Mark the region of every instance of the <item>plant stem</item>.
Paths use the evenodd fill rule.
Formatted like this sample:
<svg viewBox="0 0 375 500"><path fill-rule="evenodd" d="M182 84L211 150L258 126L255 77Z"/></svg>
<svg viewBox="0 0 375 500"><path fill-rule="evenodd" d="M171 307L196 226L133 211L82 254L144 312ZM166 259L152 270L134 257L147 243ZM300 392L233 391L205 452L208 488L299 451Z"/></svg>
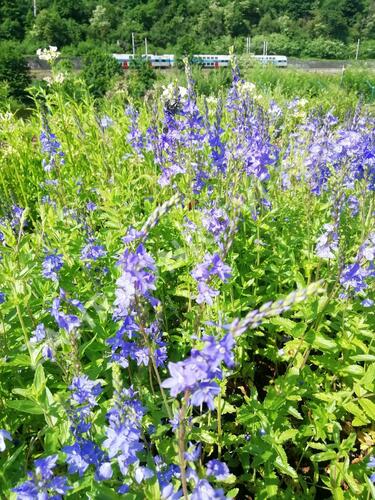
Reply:
<svg viewBox="0 0 375 500"><path fill-rule="evenodd" d="M19 319L21 327L24 337L25 343L27 347L29 354L32 367L34 367L34 364L33 359L31 346L28 338L27 331L22 315L19 305L20 304L16 304L16 307L17 315Z"/></svg>
<svg viewBox="0 0 375 500"><path fill-rule="evenodd" d="M186 415L187 401L189 397L189 391L186 391L183 399L181 408L179 412L178 442L179 459L180 467L180 471L181 481L184 499L188 500L188 495L186 473L185 446L185 425L184 421Z"/></svg>

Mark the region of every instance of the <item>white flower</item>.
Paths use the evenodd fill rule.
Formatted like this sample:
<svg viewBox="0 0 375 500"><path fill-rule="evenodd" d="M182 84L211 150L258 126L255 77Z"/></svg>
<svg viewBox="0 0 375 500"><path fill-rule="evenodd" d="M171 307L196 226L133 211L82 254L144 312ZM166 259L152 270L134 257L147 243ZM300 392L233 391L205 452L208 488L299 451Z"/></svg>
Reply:
<svg viewBox="0 0 375 500"><path fill-rule="evenodd" d="M188 89L184 87L180 86L176 86L178 85L172 81L168 86L163 86L162 99L165 101L171 101L177 98L177 99L184 100L187 98L188 93Z"/></svg>
<svg viewBox="0 0 375 500"><path fill-rule="evenodd" d="M238 85L239 93L242 97L246 97L246 95L250 95L254 94L256 90L256 86L254 83L246 81L242 82L241 81Z"/></svg>
<svg viewBox="0 0 375 500"><path fill-rule="evenodd" d="M60 55L60 52L58 51L56 46L49 46L49 49L38 49L36 53L40 60L45 60L48 62L52 62L56 60Z"/></svg>
<svg viewBox="0 0 375 500"><path fill-rule="evenodd" d="M57 73L54 77L54 81L55 83L59 83L60 84L64 82L65 78L65 74L61 72Z"/></svg>
<svg viewBox="0 0 375 500"><path fill-rule="evenodd" d="M48 85L51 85L57 83L57 84L61 84L64 82L65 78L66 75L64 73L60 72L55 74L54 74L51 76L47 76L42 79L47 82Z"/></svg>
<svg viewBox="0 0 375 500"><path fill-rule="evenodd" d="M52 85L53 84L53 80L52 77L48 76L44 77L43 80L47 82L48 85Z"/></svg>
<svg viewBox="0 0 375 500"><path fill-rule="evenodd" d="M10 112L6 112L4 113L0 113L0 121L12 121L13 117L13 114Z"/></svg>

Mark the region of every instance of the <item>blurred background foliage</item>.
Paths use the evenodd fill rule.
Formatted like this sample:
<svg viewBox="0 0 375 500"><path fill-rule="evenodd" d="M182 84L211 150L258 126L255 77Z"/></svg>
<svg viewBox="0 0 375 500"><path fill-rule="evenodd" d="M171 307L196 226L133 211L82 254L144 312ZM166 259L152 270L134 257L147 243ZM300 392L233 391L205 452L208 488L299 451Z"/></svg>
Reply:
<svg viewBox="0 0 375 500"><path fill-rule="evenodd" d="M89 48L97 48L99 43L105 49L131 52L131 33L136 33L137 47L142 51L144 37L148 38L150 52L157 50L175 53L212 52L227 52L229 46L234 44L238 52L244 48L245 37L251 36L253 50L260 53L265 37L269 43L269 53L282 53L288 56L332 58L351 58L355 53L355 45L358 38L362 39L361 58L375 58L375 3L371 0L189 0L182 2L178 0L100 0L35 0L36 12L34 12L32 0L3 0L0 4L0 40L11 40L21 42L25 54L34 54L37 47L55 45L72 55L82 55Z"/></svg>

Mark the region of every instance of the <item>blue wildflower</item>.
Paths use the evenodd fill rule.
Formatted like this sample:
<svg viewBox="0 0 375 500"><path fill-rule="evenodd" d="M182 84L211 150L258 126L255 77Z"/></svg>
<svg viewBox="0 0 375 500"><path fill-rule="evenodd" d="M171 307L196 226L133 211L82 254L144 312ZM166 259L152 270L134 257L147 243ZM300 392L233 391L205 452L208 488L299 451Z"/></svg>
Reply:
<svg viewBox="0 0 375 500"><path fill-rule="evenodd" d="M318 257L325 259L329 259L334 258L338 250L338 242L339 240L337 232L332 224L325 224L324 227L325 231L318 239L316 247L316 253Z"/></svg>
<svg viewBox="0 0 375 500"><path fill-rule="evenodd" d="M230 474L228 466L223 462L219 460L215 459L209 461L206 465L206 472L207 476L214 476L217 480L221 481L226 479L228 478Z"/></svg>
<svg viewBox="0 0 375 500"><path fill-rule="evenodd" d="M82 261L96 261L101 258L105 257L107 252L106 252L105 248L101 245L96 245L92 242L90 242L87 244L82 248L80 257Z"/></svg>
<svg viewBox="0 0 375 500"><path fill-rule="evenodd" d="M2 452L6 449L5 440L6 439L10 441L12 441L12 437L10 433L4 429L0 429L0 452Z"/></svg>
<svg viewBox="0 0 375 500"><path fill-rule="evenodd" d="M20 500L51 499L60 499L62 495L65 495L71 487L67 483L67 478L62 476L54 476L53 470L56 466L57 459L57 455L53 455L45 458L36 460L34 461L35 471L27 473L30 479L24 483L11 490L17 494L17 499Z"/></svg>
<svg viewBox="0 0 375 500"><path fill-rule="evenodd" d="M191 500L205 500L209 499L216 500L225 500L226 498L222 489L214 489L206 479L200 479L196 485L191 495Z"/></svg>
<svg viewBox="0 0 375 500"><path fill-rule="evenodd" d="M58 254L56 253L47 254L43 262L42 267L42 275L46 278L50 279L53 281L58 281L58 277L57 272L62 268L63 264L63 258L62 254Z"/></svg>
<svg viewBox="0 0 375 500"><path fill-rule="evenodd" d="M44 324L40 323L41 324L38 324L36 328L33 332L33 334L29 341L32 343L36 343L41 341L45 339L46 335L46 330Z"/></svg>
<svg viewBox="0 0 375 500"><path fill-rule="evenodd" d="M87 404L91 407L97 405L97 397L102 391L101 383L90 380L87 375L83 375L74 377L72 383L69 388L72 392L72 400L78 404Z"/></svg>
<svg viewBox="0 0 375 500"><path fill-rule="evenodd" d="M233 356L231 352L235 341L230 333L222 341L218 342L212 337L204 337L205 347L200 350L193 349L189 358L177 363L168 362L168 368L171 376L162 382L163 387L170 389L171 396L175 397L180 393L187 391L191 393L190 403L195 406L201 406L204 402L212 411L214 408L214 398L220 393L220 389L217 383L211 380L215 378L222 379L222 373L221 364L225 359L226 366L233 366Z"/></svg>

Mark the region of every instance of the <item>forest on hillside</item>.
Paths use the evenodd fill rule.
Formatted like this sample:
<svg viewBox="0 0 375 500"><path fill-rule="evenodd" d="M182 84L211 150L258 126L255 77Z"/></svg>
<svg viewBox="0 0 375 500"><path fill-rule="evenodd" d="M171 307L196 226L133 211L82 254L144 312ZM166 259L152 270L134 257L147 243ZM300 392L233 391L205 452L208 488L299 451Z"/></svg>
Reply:
<svg viewBox="0 0 375 500"><path fill-rule="evenodd" d="M174 53L213 52L227 52L229 46L234 45L237 51L244 50L246 37L251 36L251 50L259 54L264 40L268 41L269 53L281 52L289 56L348 58L353 56L357 39L361 39L361 58L375 58L375 3L370 0L185 0L95 0L3 0L0 4L0 41L8 40L17 41L22 44L24 53L33 54L38 47L56 45L67 54L81 55L94 46L125 52L131 51L131 34L135 33L137 51L142 51L144 38L148 38L149 50L170 51Z"/></svg>

